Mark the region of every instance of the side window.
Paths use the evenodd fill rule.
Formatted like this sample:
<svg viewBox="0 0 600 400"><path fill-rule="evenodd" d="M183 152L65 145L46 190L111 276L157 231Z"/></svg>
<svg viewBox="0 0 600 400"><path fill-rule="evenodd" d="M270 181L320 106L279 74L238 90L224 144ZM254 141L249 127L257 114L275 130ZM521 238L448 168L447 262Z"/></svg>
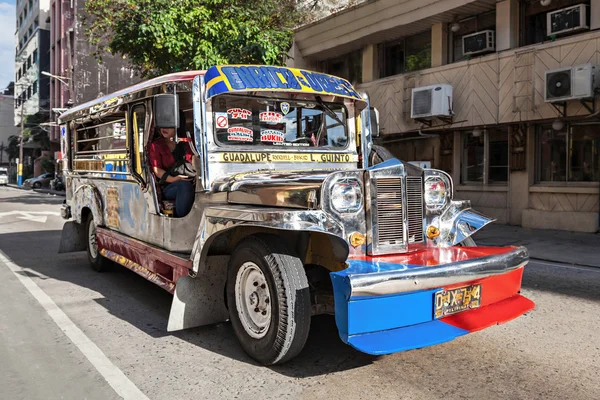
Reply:
<svg viewBox="0 0 600 400"><path fill-rule="evenodd" d="M144 139L146 115L146 109L144 105L135 105L131 112L131 120L132 156L132 162L133 170L137 176L138 179L144 182L143 176L144 150Z"/></svg>
<svg viewBox="0 0 600 400"><path fill-rule="evenodd" d="M128 169L129 158L128 153L128 141L126 127L126 115L124 109L118 108L105 112L103 116L85 124L75 126L73 137L74 145L73 170L82 173L102 172L105 177L116 179L127 179L129 174Z"/></svg>

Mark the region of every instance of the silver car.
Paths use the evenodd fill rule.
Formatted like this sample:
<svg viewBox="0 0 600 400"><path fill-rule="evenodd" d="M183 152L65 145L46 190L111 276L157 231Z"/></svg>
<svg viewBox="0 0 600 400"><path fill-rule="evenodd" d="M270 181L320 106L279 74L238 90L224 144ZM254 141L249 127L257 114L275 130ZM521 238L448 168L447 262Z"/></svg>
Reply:
<svg viewBox="0 0 600 400"><path fill-rule="evenodd" d="M45 173L43 174L33 178L26 179L23 185L26 187L30 187L36 189L38 189L42 187L48 187L50 182L54 177L54 173Z"/></svg>

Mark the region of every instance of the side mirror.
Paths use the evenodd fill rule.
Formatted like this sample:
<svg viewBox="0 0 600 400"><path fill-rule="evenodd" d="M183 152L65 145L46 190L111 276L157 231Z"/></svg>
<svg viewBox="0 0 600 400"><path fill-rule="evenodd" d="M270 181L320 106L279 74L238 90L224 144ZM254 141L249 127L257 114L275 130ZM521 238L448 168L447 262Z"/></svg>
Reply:
<svg viewBox="0 0 600 400"><path fill-rule="evenodd" d="M377 109L373 107L372 106L370 110L371 130L371 134L373 138L378 137L380 136L379 127L379 113Z"/></svg>
<svg viewBox="0 0 600 400"><path fill-rule="evenodd" d="M174 94L159 94L154 96L154 120L156 128L179 128L179 111L178 96Z"/></svg>

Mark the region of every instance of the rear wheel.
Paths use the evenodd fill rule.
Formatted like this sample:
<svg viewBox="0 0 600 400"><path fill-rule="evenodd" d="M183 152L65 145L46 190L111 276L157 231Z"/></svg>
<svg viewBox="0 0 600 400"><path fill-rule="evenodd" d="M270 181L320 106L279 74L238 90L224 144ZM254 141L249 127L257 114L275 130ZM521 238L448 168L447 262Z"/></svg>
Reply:
<svg viewBox="0 0 600 400"><path fill-rule="evenodd" d="M283 245L280 238L270 235L256 235L243 240L235 249L229 263L227 286L227 299L230 317L234 331L244 350L253 358L265 365L282 363L296 356L304 347L310 328L311 309L309 288L302 262Z"/></svg>
<svg viewBox="0 0 600 400"><path fill-rule="evenodd" d="M40 182L35 182L34 184L33 182L33 187L34 189L38 189L42 187L40 186L42 186Z"/></svg>
<svg viewBox="0 0 600 400"><path fill-rule="evenodd" d="M90 213L87 219L86 224L86 229L85 231L87 239L87 250L88 260L92 269L98 272L102 272L108 270L110 266L110 261L101 255L98 249L97 243L96 232L96 225L93 219L93 215Z"/></svg>

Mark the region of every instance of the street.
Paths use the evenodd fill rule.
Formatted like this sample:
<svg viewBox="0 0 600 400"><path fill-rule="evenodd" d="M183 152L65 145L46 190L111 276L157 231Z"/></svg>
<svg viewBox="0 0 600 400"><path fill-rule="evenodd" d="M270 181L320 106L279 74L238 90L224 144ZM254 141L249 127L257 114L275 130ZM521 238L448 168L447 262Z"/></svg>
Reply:
<svg viewBox="0 0 600 400"><path fill-rule="evenodd" d="M0 399L119 399L118 390L133 393L131 398L178 399L367 399L600 399L600 269L533 261L526 267L522 293L536 303L536 309L509 323L465 336L441 345L380 357L359 353L339 340L333 316L314 317L308 342L299 357L284 365L270 368L259 366L242 351L228 323L173 333L165 331L172 295L126 269L119 266L109 273L95 273L88 265L86 253L57 254L63 221L57 213L64 197L0 187L0 382ZM124 385L119 387L106 381L108 376Z"/></svg>

